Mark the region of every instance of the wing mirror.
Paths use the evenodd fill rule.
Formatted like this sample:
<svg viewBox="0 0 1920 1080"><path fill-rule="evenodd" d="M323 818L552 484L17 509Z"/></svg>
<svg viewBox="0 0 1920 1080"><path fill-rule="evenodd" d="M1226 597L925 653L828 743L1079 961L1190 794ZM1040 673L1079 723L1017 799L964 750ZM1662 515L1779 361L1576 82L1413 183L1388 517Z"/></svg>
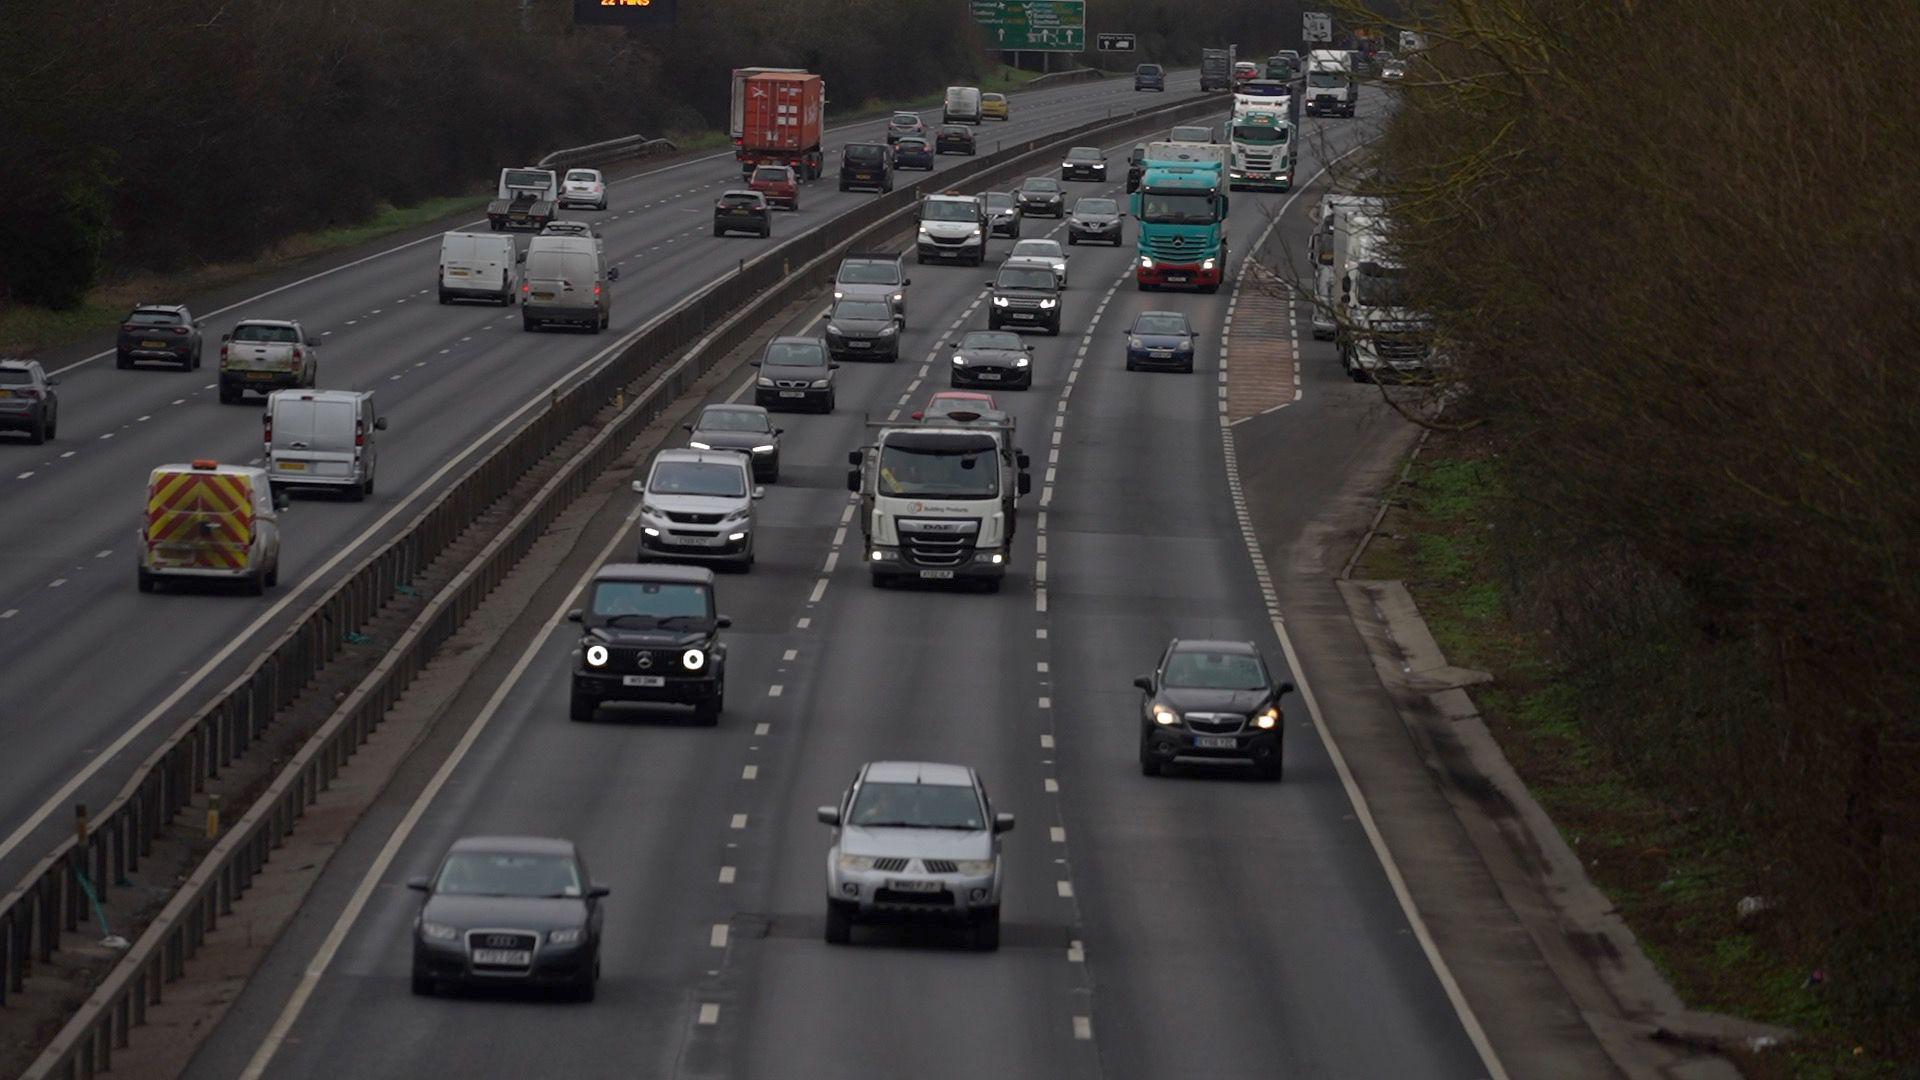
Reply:
<svg viewBox="0 0 1920 1080"><path fill-rule="evenodd" d="M57 386L60 384L60 380L52 378L48 378L46 381L46 385L50 387Z"/></svg>
<svg viewBox="0 0 1920 1080"><path fill-rule="evenodd" d="M911 286L912 283L910 277L902 280L902 287Z"/></svg>
<svg viewBox="0 0 1920 1080"><path fill-rule="evenodd" d="M572 609L566 615L567 621L574 623L581 623L583 620L583 609Z"/></svg>
<svg viewBox="0 0 1920 1080"><path fill-rule="evenodd" d="M830 370L833 369L837 369L841 366L839 362L835 361L830 361L829 366Z"/></svg>
<svg viewBox="0 0 1920 1080"><path fill-rule="evenodd" d="M722 615L716 617L715 624L717 629L725 629L729 628L733 625L730 617Z"/></svg>
<svg viewBox="0 0 1920 1080"><path fill-rule="evenodd" d="M517 252L515 260L517 264L524 264L526 261L526 252L523 250Z"/></svg>
<svg viewBox="0 0 1920 1080"><path fill-rule="evenodd" d="M1280 683L1276 692L1277 696L1295 692L1296 688L1294 684L1289 681Z"/></svg>
<svg viewBox="0 0 1920 1080"><path fill-rule="evenodd" d="M274 491L272 498L272 502L276 511L283 512L288 511L291 505L290 498L286 492L282 491Z"/></svg>
<svg viewBox="0 0 1920 1080"><path fill-rule="evenodd" d="M383 431L388 429L388 419L385 417L376 418L374 425L375 430Z"/></svg>
<svg viewBox="0 0 1920 1080"><path fill-rule="evenodd" d="M630 485L632 491L644 495L646 491L645 482L641 480L633 480Z"/></svg>
<svg viewBox="0 0 1920 1080"><path fill-rule="evenodd" d="M847 460L850 465L857 466L863 464L863 453L859 450L848 451Z"/></svg>
<svg viewBox="0 0 1920 1080"><path fill-rule="evenodd" d="M1016 820L1014 814L1009 812L996 813L993 824L993 831L997 834L1009 832L1014 829Z"/></svg>
<svg viewBox="0 0 1920 1080"><path fill-rule="evenodd" d="M430 892L431 886L429 877L412 877L407 880L406 885L410 890L421 892Z"/></svg>
<svg viewBox="0 0 1920 1080"><path fill-rule="evenodd" d="M910 418L916 421L924 420L924 415L923 411L916 410L916 411L912 413Z"/></svg>
<svg viewBox="0 0 1920 1080"><path fill-rule="evenodd" d="M756 368L762 366L762 361L758 359L749 361L749 366L756 367Z"/></svg>
<svg viewBox="0 0 1920 1080"><path fill-rule="evenodd" d="M1150 694L1154 692L1154 679L1150 676L1140 676L1133 679L1133 685L1145 692Z"/></svg>
<svg viewBox="0 0 1920 1080"><path fill-rule="evenodd" d="M609 895L611 891L609 887L603 884L594 883L589 886L586 892L586 896L591 899L603 898Z"/></svg>
<svg viewBox="0 0 1920 1080"><path fill-rule="evenodd" d="M752 489L751 496L752 500L759 500L764 498L765 494L765 487L757 485Z"/></svg>
<svg viewBox="0 0 1920 1080"><path fill-rule="evenodd" d="M693 423L686 423L681 425L683 429L690 433L695 430Z"/></svg>
<svg viewBox="0 0 1920 1080"><path fill-rule="evenodd" d="M1017 479L1017 495L1024 496L1031 492L1031 477L1029 473L1025 472L1019 472Z"/></svg>
<svg viewBox="0 0 1920 1080"><path fill-rule="evenodd" d="M306 346L318 348L321 344L321 340L317 337L309 337L306 341Z"/></svg>
<svg viewBox="0 0 1920 1080"><path fill-rule="evenodd" d="M220 337L221 342L229 342L231 339L231 333L223 333Z"/></svg>
<svg viewBox="0 0 1920 1080"><path fill-rule="evenodd" d="M851 492L859 493L861 487L861 480L860 469L857 467L849 467L846 473L846 479L847 489Z"/></svg>
<svg viewBox="0 0 1920 1080"><path fill-rule="evenodd" d="M607 279L610 281L618 281L620 276L620 271L618 267L610 267L607 271Z"/></svg>
<svg viewBox="0 0 1920 1080"><path fill-rule="evenodd" d="M820 823L832 826L838 826L841 822L841 816L837 807L831 806L819 806L816 812L817 818Z"/></svg>

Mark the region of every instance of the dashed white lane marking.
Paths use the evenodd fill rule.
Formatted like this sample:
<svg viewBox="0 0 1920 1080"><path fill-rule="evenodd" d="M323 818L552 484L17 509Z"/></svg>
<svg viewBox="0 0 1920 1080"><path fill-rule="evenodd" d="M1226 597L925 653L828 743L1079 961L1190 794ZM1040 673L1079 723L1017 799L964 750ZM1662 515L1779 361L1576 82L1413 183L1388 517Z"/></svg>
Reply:
<svg viewBox="0 0 1920 1080"><path fill-rule="evenodd" d="M771 724L767 722L762 722L755 725L754 734L757 736L765 736L770 734Z"/></svg>
<svg viewBox="0 0 1920 1080"><path fill-rule="evenodd" d="M737 813L732 816L730 826L731 830L744 830L747 826L749 816L745 813Z"/></svg>
<svg viewBox="0 0 1920 1080"><path fill-rule="evenodd" d="M788 649L783 654L783 661L790 662L797 658L797 650L793 649Z"/></svg>
<svg viewBox="0 0 1920 1080"><path fill-rule="evenodd" d="M1071 880L1061 879L1056 881L1057 893L1060 898L1071 898L1075 895Z"/></svg>
<svg viewBox="0 0 1920 1080"><path fill-rule="evenodd" d="M1036 661L1036 671L1039 673L1049 673L1049 664L1045 661Z"/></svg>
<svg viewBox="0 0 1920 1080"><path fill-rule="evenodd" d="M1092 1039L1092 1031L1090 1017L1075 1015L1072 1020L1075 1040L1088 1041Z"/></svg>
<svg viewBox="0 0 1920 1080"><path fill-rule="evenodd" d="M758 773L758 766L753 764L743 766L742 779L747 781L756 780Z"/></svg>
<svg viewBox="0 0 1920 1080"><path fill-rule="evenodd" d="M14 617L18 614L18 608L12 608L0 613L0 620L10 619Z"/></svg>
<svg viewBox="0 0 1920 1080"><path fill-rule="evenodd" d="M1072 939L1068 948L1068 961L1072 963L1083 963L1085 959L1084 946L1082 941L1078 939Z"/></svg>
<svg viewBox="0 0 1920 1080"><path fill-rule="evenodd" d="M718 1024L720 1013L720 1007L718 1003L709 1002L701 1004L698 1016L698 1024L705 1026L712 1026Z"/></svg>
<svg viewBox="0 0 1920 1080"><path fill-rule="evenodd" d="M828 579L821 578L817 580L807 602L815 604L819 603L823 596L828 584Z"/></svg>
<svg viewBox="0 0 1920 1080"><path fill-rule="evenodd" d="M811 621L810 617L802 617L797 620L796 627L798 629L804 630L809 628Z"/></svg>
<svg viewBox="0 0 1920 1080"><path fill-rule="evenodd" d="M174 406L184 405L186 399L182 398L173 400L170 404Z"/></svg>
<svg viewBox="0 0 1920 1080"><path fill-rule="evenodd" d="M1066 842L1066 835L1064 827L1058 826L1052 826L1049 830L1050 843L1063 844Z"/></svg>
<svg viewBox="0 0 1920 1080"><path fill-rule="evenodd" d="M49 588L58 588L63 586L67 583L67 579L63 577L55 579L49 583Z"/></svg>
<svg viewBox="0 0 1920 1080"><path fill-rule="evenodd" d="M35 475L35 471L29 470L16 475L18 480L25 480L29 479Z"/></svg>
<svg viewBox="0 0 1920 1080"><path fill-rule="evenodd" d="M104 559L110 557L112 553L112 549L103 549L95 554L95 559Z"/></svg>
<svg viewBox="0 0 1920 1080"><path fill-rule="evenodd" d="M1050 750L1055 747L1054 737L1050 734L1040 734L1039 739L1041 748Z"/></svg>
<svg viewBox="0 0 1920 1080"><path fill-rule="evenodd" d="M1038 707L1041 709L1047 709L1051 708L1051 701L1049 696L1040 696L1038 699Z"/></svg>
<svg viewBox="0 0 1920 1080"><path fill-rule="evenodd" d="M735 867L731 866L722 866L719 871L718 878L718 883L723 884L731 884L735 883L737 871Z"/></svg>
<svg viewBox="0 0 1920 1080"><path fill-rule="evenodd" d="M114 437L114 433L108 432L99 436L99 439L103 441Z"/></svg>
<svg viewBox="0 0 1920 1080"><path fill-rule="evenodd" d="M63 452L63 453L59 456L63 459L72 458L78 451L70 451Z"/></svg>
<svg viewBox="0 0 1920 1080"><path fill-rule="evenodd" d="M830 575L835 570L839 556L839 551L830 551L822 567L822 573Z"/></svg>
<svg viewBox="0 0 1920 1080"><path fill-rule="evenodd" d="M767 696L774 698L781 697L784 689L782 684L774 684L768 687Z"/></svg>
<svg viewBox="0 0 1920 1080"><path fill-rule="evenodd" d="M714 948L723 949L727 947L729 935L729 926L725 923L717 923L712 926L710 934L710 946Z"/></svg>
<svg viewBox="0 0 1920 1080"><path fill-rule="evenodd" d="M1047 777L1044 781L1044 790L1048 793L1058 793L1060 789L1057 779Z"/></svg>

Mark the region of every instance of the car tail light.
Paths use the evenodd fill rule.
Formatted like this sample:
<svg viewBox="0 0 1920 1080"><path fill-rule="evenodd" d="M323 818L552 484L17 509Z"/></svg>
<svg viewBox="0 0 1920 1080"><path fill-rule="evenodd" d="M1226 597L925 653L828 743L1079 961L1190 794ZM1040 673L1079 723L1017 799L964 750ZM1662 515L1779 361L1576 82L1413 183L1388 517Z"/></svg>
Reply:
<svg viewBox="0 0 1920 1080"><path fill-rule="evenodd" d="M522 289L523 293L530 293L530 283L523 283Z"/></svg>
<svg viewBox="0 0 1920 1080"><path fill-rule="evenodd" d="M229 346L224 343L220 347L220 357L223 362L228 358L229 352Z"/></svg>
<svg viewBox="0 0 1920 1080"><path fill-rule="evenodd" d="M299 347L295 347L292 351L292 358L297 361L302 359L303 355L302 351Z"/></svg>
<svg viewBox="0 0 1920 1080"><path fill-rule="evenodd" d="M596 297L602 294L602 286L596 283L593 288L593 292Z"/></svg>
<svg viewBox="0 0 1920 1080"><path fill-rule="evenodd" d="M19 391L22 396L28 399L38 400L43 396L40 390L31 388L27 388Z"/></svg>
<svg viewBox="0 0 1920 1080"><path fill-rule="evenodd" d="M131 333L138 331L138 325L131 323L124 323L121 327L122 332Z"/></svg>
<svg viewBox="0 0 1920 1080"><path fill-rule="evenodd" d="M170 329L172 333L183 336L189 334L189 328L181 326L176 326Z"/></svg>

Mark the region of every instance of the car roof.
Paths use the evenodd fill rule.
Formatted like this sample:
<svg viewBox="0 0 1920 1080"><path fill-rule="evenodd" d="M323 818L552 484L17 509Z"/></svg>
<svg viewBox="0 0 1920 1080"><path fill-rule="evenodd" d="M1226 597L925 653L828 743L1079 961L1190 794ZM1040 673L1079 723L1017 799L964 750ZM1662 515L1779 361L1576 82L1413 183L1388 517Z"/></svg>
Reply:
<svg viewBox="0 0 1920 1080"><path fill-rule="evenodd" d="M680 564L651 563L647 564L623 563L610 563L599 568L595 574L595 580L636 581L650 581L686 584L701 584L712 585L716 577L710 568Z"/></svg>
<svg viewBox="0 0 1920 1080"><path fill-rule="evenodd" d="M457 839L450 847L449 853L462 852L480 852L506 854L540 854L574 856L577 850L575 845L571 840L543 837L519 836L475 836Z"/></svg>
<svg viewBox="0 0 1920 1080"><path fill-rule="evenodd" d="M986 92L982 94L983 99L1004 99L1007 95L997 92Z"/></svg>
<svg viewBox="0 0 1920 1080"><path fill-rule="evenodd" d="M245 318L240 320L235 324L236 328L243 325L255 325L289 327L297 325L291 320L262 318Z"/></svg>
<svg viewBox="0 0 1920 1080"><path fill-rule="evenodd" d="M974 786L974 772L969 766L925 762L877 761L865 765L863 780L869 781L950 786Z"/></svg>
<svg viewBox="0 0 1920 1080"><path fill-rule="evenodd" d="M799 344L813 346L819 348L825 348L825 343L823 339L815 336L795 335L781 335L769 339L767 343L770 346L776 344Z"/></svg>
<svg viewBox="0 0 1920 1080"><path fill-rule="evenodd" d="M1029 177L1022 181L1022 187L1029 185L1048 185L1057 187L1059 182L1055 179L1051 177Z"/></svg>
<svg viewBox="0 0 1920 1080"><path fill-rule="evenodd" d="M1052 262L1029 256L1020 256L1006 258L1001 265L1001 269L1028 269L1045 270L1051 273L1053 269Z"/></svg>
<svg viewBox="0 0 1920 1080"><path fill-rule="evenodd" d="M1096 156L1102 156L1103 152L1100 148L1089 146L1074 146L1068 152L1068 157L1082 152Z"/></svg>
<svg viewBox="0 0 1920 1080"><path fill-rule="evenodd" d="M994 400L990 394L976 391L944 390L933 393L930 398L930 402L952 400L986 401L990 403Z"/></svg>
<svg viewBox="0 0 1920 1080"><path fill-rule="evenodd" d="M1209 639L1175 639L1172 644L1173 651L1182 652L1211 652L1260 657L1259 649L1251 642Z"/></svg>

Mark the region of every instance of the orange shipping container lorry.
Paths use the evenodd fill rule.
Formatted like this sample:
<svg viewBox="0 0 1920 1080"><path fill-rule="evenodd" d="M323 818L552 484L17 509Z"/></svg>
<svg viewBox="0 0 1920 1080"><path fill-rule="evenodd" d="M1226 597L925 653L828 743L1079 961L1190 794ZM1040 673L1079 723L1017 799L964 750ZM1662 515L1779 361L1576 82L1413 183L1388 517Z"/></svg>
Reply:
<svg viewBox="0 0 1920 1080"><path fill-rule="evenodd" d="M737 155L744 177L759 163L791 165L800 180L816 180L823 174L824 158L821 147L824 128L825 89L821 76L797 71L758 71L743 76L736 71L733 116L738 119L736 138Z"/></svg>

